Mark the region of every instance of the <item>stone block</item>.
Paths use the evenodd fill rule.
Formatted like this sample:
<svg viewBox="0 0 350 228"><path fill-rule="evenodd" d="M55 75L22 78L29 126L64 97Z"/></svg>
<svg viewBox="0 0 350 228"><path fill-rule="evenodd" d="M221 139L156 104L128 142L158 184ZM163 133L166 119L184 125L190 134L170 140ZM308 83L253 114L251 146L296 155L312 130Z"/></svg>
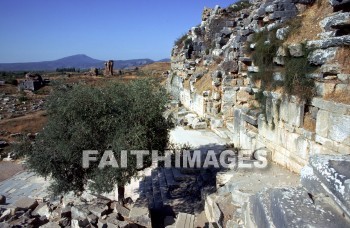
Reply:
<svg viewBox="0 0 350 228"><path fill-rule="evenodd" d="M347 46L350 45L350 35L343 35L345 36L336 37L332 37L320 40L316 40L308 41L307 43L307 47L310 49L324 49L328 48L333 47Z"/></svg>
<svg viewBox="0 0 350 228"><path fill-rule="evenodd" d="M34 199L26 197L21 197L23 198L18 199L15 203L10 206L11 207L15 208L15 210L25 210L25 211L29 209L33 210L38 206L38 202Z"/></svg>
<svg viewBox="0 0 350 228"><path fill-rule="evenodd" d="M304 103L289 103L288 112L288 123L292 125L297 127L301 127L303 125L304 113Z"/></svg>
<svg viewBox="0 0 350 228"><path fill-rule="evenodd" d="M330 117L329 124L329 138L337 142L350 146L350 116L348 115L344 115L336 114L332 113Z"/></svg>
<svg viewBox="0 0 350 228"><path fill-rule="evenodd" d="M205 121L201 121L199 118L195 118L192 123L191 125L193 129L203 129L207 128L207 123Z"/></svg>
<svg viewBox="0 0 350 228"><path fill-rule="evenodd" d="M131 208L129 216L129 220L135 223L148 228L151 228L151 220L148 208L145 206L144 206L142 202L137 200L132 208Z"/></svg>
<svg viewBox="0 0 350 228"><path fill-rule="evenodd" d="M317 49L311 52L308 56L308 60L310 64L318 66L321 65L325 64L326 62L331 60L335 57L337 50L337 48L335 47L329 47L331 48L323 49Z"/></svg>
<svg viewBox="0 0 350 228"><path fill-rule="evenodd" d="M320 110L319 110L317 114L316 125L316 134L317 134L323 137L328 137L328 133L329 129L330 126L329 121L330 116L328 111Z"/></svg>
<svg viewBox="0 0 350 228"><path fill-rule="evenodd" d="M47 205L46 203L43 203L39 204L35 210L34 209L33 214L36 214L42 216L47 216L45 217L49 219L51 215L50 210L50 209Z"/></svg>
<svg viewBox="0 0 350 228"><path fill-rule="evenodd" d="M223 92L223 96L222 100L223 102L236 103L236 91L232 90L226 90Z"/></svg>
<svg viewBox="0 0 350 228"><path fill-rule="evenodd" d="M321 99L323 98L317 98L317 97L312 99L312 105L320 109L326 110L326 111L339 114L346 115L350 115L350 105L338 103L336 103L332 101L328 101Z"/></svg>
<svg viewBox="0 0 350 228"><path fill-rule="evenodd" d="M326 138L325 138L321 136L316 134L315 139L316 142L322 145L326 148L331 149L329 150L334 150L335 147L334 142L333 140Z"/></svg>
<svg viewBox="0 0 350 228"><path fill-rule="evenodd" d="M317 195L320 193L327 195L342 209L345 214L350 215L350 174L350 170L344 167L349 167L350 163L350 157L348 156L320 155L316 155L311 157L309 162L310 166L303 173L302 178L302 182L309 191L313 194ZM314 184L310 187L309 183Z"/></svg>
<svg viewBox="0 0 350 228"><path fill-rule="evenodd" d="M301 57L305 54L303 52L303 48L302 44L292 44L288 46L289 52L291 56L296 57Z"/></svg>
<svg viewBox="0 0 350 228"><path fill-rule="evenodd" d="M214 195L210 195L206 197L205 204L205 208L204 206L206 216L209 222L222 224L220 223L222 223L223 216L222 213L219 208L216 202L215 201L215 197Z"/></svg>
<svg viewBox="0 0 350 228"><path fill-rule="evenodd" d="M216 128L222 128L224 125L224 123L222 119L215 118L211 118L210 122L210 126Z"/></svg>
<svg viewBox="0 0 350 228"><path fill-rule="evenodd" d="M91 215L91 212L86 208L82 206L75 206L71 207L71 215L72 219L86 218L90 213Z"/></svg>
<svg viewBox="0 0 350 228"><path fill-rule="evenodd" d="M176 222L174 228L193 228L195 225L195 216L190 214L183 213L179 213L177 217Z"/></svg>

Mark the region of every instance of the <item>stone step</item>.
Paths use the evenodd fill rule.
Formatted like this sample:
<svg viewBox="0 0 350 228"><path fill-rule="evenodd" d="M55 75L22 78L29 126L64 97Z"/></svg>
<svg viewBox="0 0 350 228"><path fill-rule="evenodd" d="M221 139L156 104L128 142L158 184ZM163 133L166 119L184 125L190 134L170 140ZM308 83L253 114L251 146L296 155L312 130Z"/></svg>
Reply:
<svg viewBox="0 0 350 228"><path fill-rule="evenodd" d="M170 189L170 191L179 186L179 184L174 178L171 168L166 168L162 169L163 172L165 177L168 188L169 191Z"/></svg>
<svg viewBox="0 0 350 228"><path fill-rule="evenodd" d="M183 213L179 213L176 220L175 227L176 228L194 228L195 226L195 216L190 214Z"/></svg>
<svg viewBox="0 0 350 228"><path fill-rule="evenodd" d="M252 222L259 227L340 227L350 227L350 222L342 216L342 215L326 197L313 198L302 188L272 188L270 189L266 189L251 197L249 202L251 213L250 213L253 217Z"/></svg>
<svg viewBox="0 0 350 228"><path fill-rule="evenodd" d="M226 122L226 126L227 130L233 134L234 132L234 125L233 121L231 122Z"/></svg>
<svg viewBox="0 0 350 228"><path fill-rule="evenodd" d="M152 170L152 175L151 173L152 181L152 187L153 197L154 205L154 209L162 209L163 205L162 197L160 187L158 175L158 171L156 170Z"/></svg>
<svg viewBox="0 0 350 228"><path fill-rule="evenodd" d="M165 174L164 176L163 168L159 168L158 171L158 175L160 191L162 199L164 205L169 205L168 191L168 187L166 181Z"/></svg>
<svg viewBox="0 0 350 228"><path fill-rule="evenodd" d="M350 218L350 156L316 155L310 158L309 166L305 166L301 172L301 182L305 189L311 194L316 196L321 194L329 196L338 207Z"/></svg>
<svg viewBox="0 0 350 228"><path fill-rule="evenodd" d="M184 181L190 180L194 180L195 178L195 176L194 175L190 175L182 173L182 169L175 168L171 168L173 175L175 180L179 182Z"/></svg>

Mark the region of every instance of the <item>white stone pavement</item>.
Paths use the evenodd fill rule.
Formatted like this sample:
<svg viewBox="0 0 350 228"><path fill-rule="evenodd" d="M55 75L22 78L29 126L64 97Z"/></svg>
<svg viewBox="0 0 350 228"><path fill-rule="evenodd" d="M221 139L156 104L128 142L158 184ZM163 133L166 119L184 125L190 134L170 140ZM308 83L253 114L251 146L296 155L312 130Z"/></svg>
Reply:
<svg viewBox="0 0 350 228"><path fill-rule="evenodd" d="M28 197L40 200L48 196L47 187L49 186L49 182L43 178L37 176L32 172L23 171L23 172L17 174L11 178L0 182L0 194L6 196L6 202L11 203L15 202L18 198L23 197Z"/></svg>

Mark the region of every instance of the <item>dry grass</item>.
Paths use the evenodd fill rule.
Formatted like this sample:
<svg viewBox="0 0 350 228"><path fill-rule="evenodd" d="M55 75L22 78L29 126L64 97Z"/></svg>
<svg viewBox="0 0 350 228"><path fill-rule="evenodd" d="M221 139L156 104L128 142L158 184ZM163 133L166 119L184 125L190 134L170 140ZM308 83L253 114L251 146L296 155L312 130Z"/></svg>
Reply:
<svg viewBox="0 0 350 228"><path fill-rule="evenodd" d="M152 71L163 72L169 70L170 70L170 62L157 62L150 64L140 67L140 70L147 71Z"/></svg>
<svg viewBox="0 0 350 228"><path fill-rule="evenodd" d="M304 126L303 126L305 130L307 130L311 132L315 132L316 126L316 120L313 119L310 113L306 113L304 117Z"/></svg>
<svg viewBox="0 0 350 228"><path fill-rule="evenodd" d="M19 133L36 133L42 130L47 121L47 118L45 114L45 111L39 111L37 112L25 115L20 117L2 120L0 122L0 128L1 130L9 132L10 134ZM10 138L7 140L11 141L14 140Z"/></svg>
<svg viewBox="0 0 350 228"><path fill-rule="evenodd" d="M320 28L319 22L323 19L329 14L333 12L333 10L331 6L328 2L328 0L319 0L319 3L320 4L316 3L309 7L300 15L298 15L302 17L302 24L300 28L295 32L289 36L287 40L286 39L285 44L297 43L301 43L307 40L313 40L318 39L317 34L321 33L322 31L321 26Z"/></svg>
<svg viewBox="0 0 350 228"><path fill-rule="evenodd" d="M325 100L333 101L339 103L347 104L350 105L350 91L348 90L342 90L341 92L337 92L326 94L324 97Z"/></svg>
<svg viewBox="0 0 350 228"><path fill-rule="evenodd" d="M209 73L206 74L200 79L195 83L195 86L198 93L201 94L205 91L210 90L212 90L212 81L211 77Z"/></svg>
<svg viewBox="0 0 350 228"><path fill-rule="evenodd" d="M342 73L346 74L350 74L350 47L342 47L340 48L339 48L334 59L331 61L334 63L339 63L342 67Z"/></svg>

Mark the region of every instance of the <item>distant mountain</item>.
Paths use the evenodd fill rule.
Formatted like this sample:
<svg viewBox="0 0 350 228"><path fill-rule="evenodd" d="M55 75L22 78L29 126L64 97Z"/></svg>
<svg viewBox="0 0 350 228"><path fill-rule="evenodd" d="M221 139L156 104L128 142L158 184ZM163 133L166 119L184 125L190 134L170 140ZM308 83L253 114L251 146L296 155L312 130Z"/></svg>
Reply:
<svg viewBox="0 0 350 228"><path fill-rule="evenodd" d="M172 60L169 58L165 58L163 59L156 61L158 62L170 62Z"/></svg>
<svg viewBox="0 0 350 228"><path fill-rule="evenodd" d="M100 60L94 59L86 55L81 54L70 56L52 61L33 62L21 63L0 63L0 71L52 71L58 68L73 68L88 69L93 67L98 68L104 68L104 60ZM131 60L114 60L114 68L119 69L123 69L128 68L154 63L155 61L148 59L133 59Z"/></svg>

